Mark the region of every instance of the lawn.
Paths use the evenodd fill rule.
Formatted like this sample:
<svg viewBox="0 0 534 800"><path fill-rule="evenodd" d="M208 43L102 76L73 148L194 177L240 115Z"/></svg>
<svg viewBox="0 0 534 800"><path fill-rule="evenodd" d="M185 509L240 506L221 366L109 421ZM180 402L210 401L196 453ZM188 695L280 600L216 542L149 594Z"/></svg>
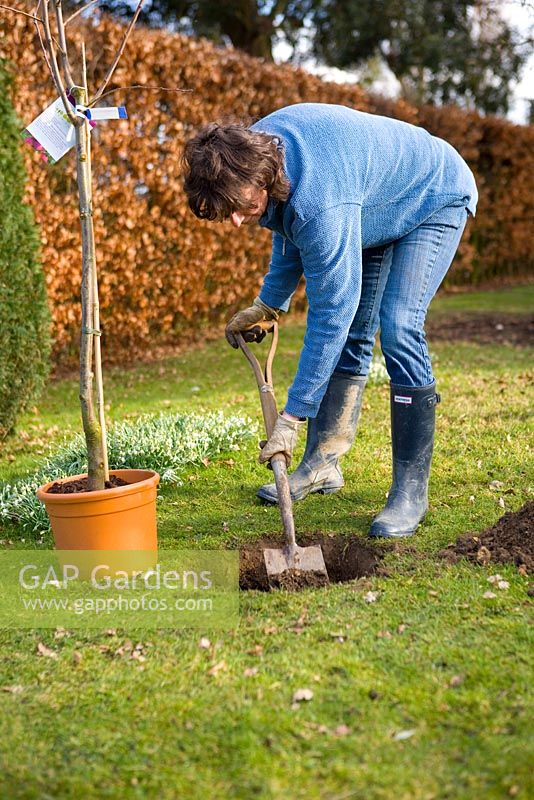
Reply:
<svg viewBox="0 0 534 800"><path fill-rule="evenodd" d="M297 594L242 592L239 627L228 631L169 630L129 632L0 631L1 798L291 798L391 800L466 800L532 796L532 649L528 627L528 580L511 565L445 565L437 553L464 531L478 531L493 524L507 510L517 510L533 495L528 411L532 403L532 348L430 342L441 395L429 517L414 538L384 553L388 574ZM162 548L232 548L280 530L278 510L258 504L254 491L270 474L256 462L257 442L250 442L239 451L187 472L184 486L162 489L157 511ZM106 384L110 419L135 418L140 412L221 410L260 419L257 391L247 362L221 341L151 364L108 370ZM357 441L343 465L347 486L338 495L311 497L294 507L297 531L356 534L364 539L371 519L384 502L390 478L388 387L368 386ZM52 382L41 402L22 419L17 437L6 444L0 458L0 480L11 481L25 474L63 434L79 430L76 380ZM529 312L533 307L534 289L524 288L439 298L433 313L491 311ZM302 324L289 321L284 324L274 372L280 403L294 370L303 333ZM12 524L2 529L3 547L52 547L51 538L30 536ZM484 598L496 571L510 586ZM293 693L302 687L312 691L312 700L294 704ZM39 642L55 652L55 657L37 655ZM376 592L376 603L365 602L368 591Z"/></svg>

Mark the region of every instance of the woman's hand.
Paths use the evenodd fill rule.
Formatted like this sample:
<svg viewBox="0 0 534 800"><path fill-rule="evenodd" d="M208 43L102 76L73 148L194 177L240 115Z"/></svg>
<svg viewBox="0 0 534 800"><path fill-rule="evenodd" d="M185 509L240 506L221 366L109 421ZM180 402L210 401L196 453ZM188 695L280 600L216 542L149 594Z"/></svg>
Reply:
<svg viewBox="0 0 534 800"><path fill-rule="evenodd" d="M261 342L266 334L266 328L258 323L264 322L278 320L279 316L278 310L270 307L258 298L256 298L251 306L235 314L226 325L225 336L228 342L233 348L238 349L238 344L236 334L241 333L246 342Z"/></svg>
<svg viewBox="0 0 534 800"><path fill-rule="evenodd" d="M263 446L259 456L259 463L268 463L273 456L278 453L283 453L286 459L287 468L291 463L293 451L297 441L299 428L306 422L283 411L278 417L272 433L269 439Z"/></svg>

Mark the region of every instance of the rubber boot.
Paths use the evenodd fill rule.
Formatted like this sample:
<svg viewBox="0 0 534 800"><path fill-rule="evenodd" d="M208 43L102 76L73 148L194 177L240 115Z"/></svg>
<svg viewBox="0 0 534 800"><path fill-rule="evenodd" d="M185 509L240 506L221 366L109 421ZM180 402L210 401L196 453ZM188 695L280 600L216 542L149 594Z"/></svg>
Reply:
<svg viewBox="0 0 534 800"><path fill-rule="evenodd" d="M354 376L339 372L333 372L316 417L308 419L306 447L301 463L289 477L290 490L293 501L298 501L315 492L325 494L334 493L343 487L344 481L338 460L350 449L355 435L362 402L363 392L367 378L363 376ZM257 492L257 496L266 502L277 503L276 484L263 485Z"/></svg>
<svg viewBox="0 0 534 800"><path fill-rule="evenodd" d="M435 408L441 397L435 391L436 386L435 382L425 387L404 387L391 385L390 390L393 467L393 481L385 507L376 517L371 525L370 536L385 538L411 537L428 511L428 483L434 442L435 420Z"/></svg>

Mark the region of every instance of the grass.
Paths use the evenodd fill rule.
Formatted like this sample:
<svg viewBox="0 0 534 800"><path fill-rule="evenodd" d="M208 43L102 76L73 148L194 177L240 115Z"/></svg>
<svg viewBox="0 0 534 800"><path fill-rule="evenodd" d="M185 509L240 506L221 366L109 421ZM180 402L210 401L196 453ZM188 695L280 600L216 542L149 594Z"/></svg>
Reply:
<svg viewBox="0 0 534 800"><path fill-rule="evenodd" d="M531 756L531 670L526 581L512 566L443 566L437 551L465 530L478 531L494 523L506 509L517 510L532 494L528 412L532 397L532 350L509 347L430 343L442 401L431 489L431 512L416 537L386 557L391 577L374 577L299 595L243 593L239 628L228 631L140 631L137 638L117 632L1 631L0 687L22 685L22 692L0 692L1 797L18 798L296 798L365 798L371 800L466 800L532 796ZM254 491L269 475L257 462L254 442L239 452L190 471L184 487L164 489L158 511L161 547L232 547L280 529L277 509L257 505ZM219 410L259 417L256 388L246 360L221 342L184 355L130 370L109 370L106 383L110 418L123 419L145 412ZM297 530L355 533L363 538L389 487L388 389L368 387L357 442L344 464L347 487L335 496L309 498L295 508ZM18 437L7 444L0 459L0 479L11 480L25 473L62 433L79 429L76 381L64 380L50 385L44 400L22 420ZM462 310L528 311L532 290L514 290L462 296ZM280 403L294 370L304 329L300 324L285 324L274 376ZM39 544L7 525L2 536L16 547L52 547L51 539ZM488 577L498 570L511 587L486 600ZM292 693L301 687L313 690L313 699L292 709ZM437 312L458 309L459 296L439 298ZM145 662L132 658L127 639L144 644ZM57 652L57 659L36 655L39 641ZM369 589L379 593L375 604L363 601ZM198 647L201 634L212 640L208 648ZM488 485L495 479L504 484L497 492Z"/></svg>
<svg viewBox="0 0 534 800"><path fill-rule="evenodd" d="M473 313L488 312L511 313L525 313L532 312L534 300L534 284L514 286L504 289L479 292L463 292L451 294L441 294L432 302L431 313L436 314L442 312L462 312Z"/></svg>

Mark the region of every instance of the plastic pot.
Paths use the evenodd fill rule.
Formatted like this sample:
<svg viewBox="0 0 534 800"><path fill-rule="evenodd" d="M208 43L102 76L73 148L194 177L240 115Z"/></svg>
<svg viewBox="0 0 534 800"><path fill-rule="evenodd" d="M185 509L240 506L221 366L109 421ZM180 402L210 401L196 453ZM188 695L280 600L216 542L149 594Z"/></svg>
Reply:
<svg viewBox="0 0 534 800"><path fill-rule="evenodd" d="M45 484L37 490L37 496L44 504L50 520L55 543L57 550L157 551L156 496L160 477L155 471L136 469L117 469L109 473L127 481L129 485L96 491L67 494L49 494L48 489L56 482L65 482L85 477L85 473Z"/></svg>

